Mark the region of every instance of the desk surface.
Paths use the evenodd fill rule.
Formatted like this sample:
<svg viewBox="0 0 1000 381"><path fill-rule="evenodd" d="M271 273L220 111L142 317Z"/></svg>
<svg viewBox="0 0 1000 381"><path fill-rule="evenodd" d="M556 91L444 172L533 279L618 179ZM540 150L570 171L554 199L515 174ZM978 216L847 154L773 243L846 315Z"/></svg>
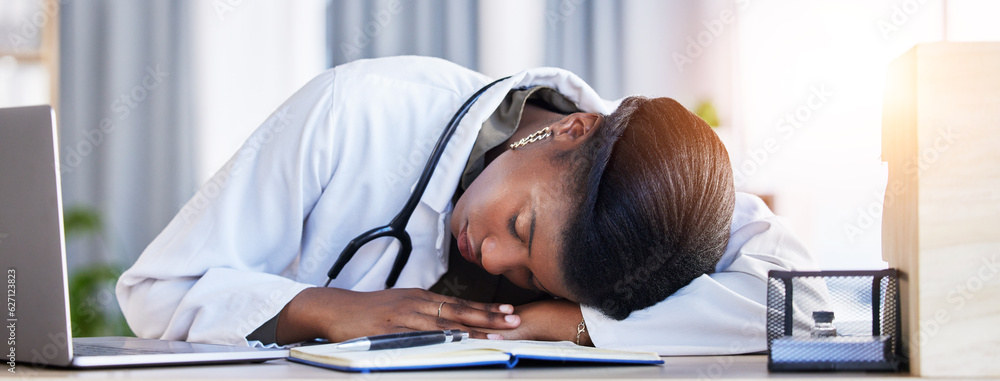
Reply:
<svg viewBox="0 0 1000 381"><path fill-rule="evenodd" d="M767 358L763 355L737 356L664 357L665 364L658 366L579 366L575 367L521 366L511 369L493 368L459 369L436 371L371 373L370 374L346 373L279 360L274 360L259 364L186 366L103 370L67 370L34 368L23 365L18 366L16 375L5 372L4 376L18 376L36 379L55 379L76 378L99 379L165 379L190 381L204 379L320 379L387 380L397 379L412 380L430 380L571 379L600 380L629 379L658 379L662 378L702 380L721 379L756 379L779 378L789 379L810 378L845 379L862 378L906 378L907 374L877 373L768 373L767 368Z"/></svg>

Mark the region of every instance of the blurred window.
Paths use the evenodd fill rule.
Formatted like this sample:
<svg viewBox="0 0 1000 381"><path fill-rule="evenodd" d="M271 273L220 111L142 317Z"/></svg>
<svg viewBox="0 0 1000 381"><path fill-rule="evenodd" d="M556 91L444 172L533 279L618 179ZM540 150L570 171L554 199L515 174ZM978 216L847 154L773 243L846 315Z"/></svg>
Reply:
<svg viewBox="0 0 1000 381"><path fill-rule="evenodd" d="M0 0L0 107L6 107L36 104L50 104L55 106L58 98L58 13L59 6L56 0Z"/></svg>

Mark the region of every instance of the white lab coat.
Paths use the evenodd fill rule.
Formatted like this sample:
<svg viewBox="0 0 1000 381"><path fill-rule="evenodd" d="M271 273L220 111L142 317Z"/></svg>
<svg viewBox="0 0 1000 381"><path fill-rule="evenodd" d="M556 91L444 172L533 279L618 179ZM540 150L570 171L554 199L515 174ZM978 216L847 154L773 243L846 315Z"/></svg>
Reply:
<svg viewBox="0 0 1000 381"><path fill-rule="evenodd" d="M439 135L460 104L491 79L438 58L394 57L357 61L328 70L305 85L264 122L227 164L209 180L119 279L116 295L132 330L141 337L246 345L246 336L277 313L301 290L325 283L327 271L348 241L366 230L387 223L404 205ZM591 308L582 308L592 338L598 346L650 349L665 354L731 353L764 350L764 336L747 336L745 327L763 328L766 272L770 269L798 269L811 264L804 249L757 199L745 195L739 197L730 246L716 274L702 277L663 302L621 321L610 320ZM491 115L510 89L536 85L553 87L587 112L611 113L618 103L606 101L574 74L560 69L542 68L521 72L487 90L460 123L408 225L414 250L394 287L430 288L446 270L450 233L451 199L482 123ZM330 286L361 291L381 290L399 247L394 240L383 239L364 246ZM746 343L731 349L732 342Z"/></svg>

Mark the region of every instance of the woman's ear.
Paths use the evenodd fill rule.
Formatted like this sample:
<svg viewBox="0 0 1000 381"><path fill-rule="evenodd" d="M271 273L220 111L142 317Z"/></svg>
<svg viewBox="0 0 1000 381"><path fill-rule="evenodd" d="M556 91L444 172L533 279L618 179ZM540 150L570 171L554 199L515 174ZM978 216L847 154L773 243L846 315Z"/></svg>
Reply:
<svg viewBox="0 0 1000 381"><path fill-rule="evenodd" d="M602 115L595 113L574 113L564 117L551 126L556 139L562 139L577 140L580 138L587 137L599 128L603 119Z"/></svg>

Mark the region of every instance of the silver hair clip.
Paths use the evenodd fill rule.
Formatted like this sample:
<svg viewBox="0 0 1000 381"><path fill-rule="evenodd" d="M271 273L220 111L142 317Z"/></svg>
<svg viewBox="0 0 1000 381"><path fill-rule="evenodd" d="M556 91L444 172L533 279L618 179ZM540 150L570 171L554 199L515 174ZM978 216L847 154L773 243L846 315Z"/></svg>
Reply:
<svg viewBox="0 0 1000 381"><path fill-rule="evenodd" d="M515 143L510 144L510 149L512 150L521 147L525 145L545 138L551 136L551 131L549 127L544 127L543 129L539 130L524 138Z"/></svg>

